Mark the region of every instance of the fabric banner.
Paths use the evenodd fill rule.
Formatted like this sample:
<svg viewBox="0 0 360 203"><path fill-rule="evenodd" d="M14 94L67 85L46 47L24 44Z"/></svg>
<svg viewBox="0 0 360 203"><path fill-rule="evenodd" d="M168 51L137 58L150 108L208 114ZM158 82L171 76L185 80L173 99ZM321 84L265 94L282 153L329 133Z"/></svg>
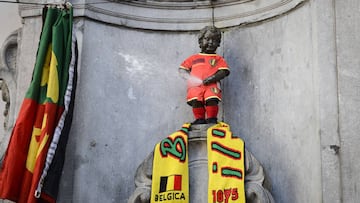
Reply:
<svg viewBox="0 0 360 203"><path fill-rule="evenodd" d="M187 203L189 198L189 187L188 164L188 147L187 143L188 139L188 133L190 124L184 124L180 130L172 134L168 137L163 140L155 146L153 163L152 186L151 203L162 202L166 202Z"/></svg>
<svg viewBox="0 0 360 203"><path fill-rule="evenodd" d="M233 137L229 127L226 123L220 122L208 128L207 133L208 174L208 203L245 203L244 172L245 172L244 151L245 153L244 142L239 138ZM188 133L190 128L190 124L184 124L182 130L175 132L155 146L153 162L151 198L151 203L165 202L172 203L186 203L191 202L190 198L189 189L190 185L189 181L188 156Z"/></svg>
<svg viewBox="0 0 360 203"><path fill-rule="evenodd" d="M55 130L64 114L65 106L65 94L67 91L69 82L74 82L69 80L69 69L72 56L71 52L72 42L72 9L44 8L43 16L44 22L40 38L32 80L21 107L13 130L0 172L0 198L7 199L20 203L51 202L56 202L56 194L51 194L41 193L38 189L38 184L42 185L43 180L46 176L40 179L44 171L45 163L52 164L47 159L50 145L53 140ZM63 127L61 131L68 133ZM67 142L57 142L64 145ZM53 184L59 184L57 179ZM52 152L56 156L57 152Z"/></svg>
<svg viewBox="0 0 360 203"><path fill-rule="evenodd" d="M207 135L208 163L209 180L208 181L208 202L211 203L245 203L245 198L244 178L245 173L244 158L244 141L237 137L233 137L230 128L227 124L221 122L207 129Z"/></svg>

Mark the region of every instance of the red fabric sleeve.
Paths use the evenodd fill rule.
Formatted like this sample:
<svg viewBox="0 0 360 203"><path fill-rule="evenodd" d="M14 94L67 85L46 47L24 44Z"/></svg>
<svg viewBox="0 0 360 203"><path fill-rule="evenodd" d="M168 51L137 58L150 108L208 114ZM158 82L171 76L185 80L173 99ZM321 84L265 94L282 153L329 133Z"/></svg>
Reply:
<svg viewBox="0 0 360 203"><path fill-rule="evenodd" d="M230 71L227 63L224 58L221 57L219 61L217 66L218 68L218 70L225 70L223 69L228 70Z"/></svg>
<svg viewBox="0 0 360 203"><path fill-rule="evenodd" d="M191 71L192 63L193 59L192 61L193 56L190 56L181 63L180 68L182 68L186 70Z"/></svg>

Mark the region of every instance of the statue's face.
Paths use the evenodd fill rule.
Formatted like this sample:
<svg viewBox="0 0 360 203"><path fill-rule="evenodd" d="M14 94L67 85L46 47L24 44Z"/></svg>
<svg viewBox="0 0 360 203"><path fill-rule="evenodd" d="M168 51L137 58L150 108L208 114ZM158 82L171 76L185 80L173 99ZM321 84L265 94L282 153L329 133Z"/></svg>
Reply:
<svg viewBox="0 0 360 203"><path fill-rule="evenodd" d="M219 47L220 43L220 42L217 35L214 33L210 31L207 31L204 35L201 41L200 40L200 44L201 52L204 53L211 54L215 53L217 48Z"/></svg>

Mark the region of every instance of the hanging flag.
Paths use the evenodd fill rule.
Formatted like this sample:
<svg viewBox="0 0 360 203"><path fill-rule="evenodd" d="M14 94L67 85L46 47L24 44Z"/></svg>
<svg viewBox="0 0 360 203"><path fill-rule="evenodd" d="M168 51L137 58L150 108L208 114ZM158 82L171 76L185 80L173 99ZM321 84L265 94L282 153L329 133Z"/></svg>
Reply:
<svg viewBox="0 0 360 203"><path fill-rule="evenodd" d="M68 108L71 102L68 102L68 107L65 107L65 93L73 97L73 92L67 92L69 88L69 83L75 85L74 80L77 77L69 78L69 68L71 64L76 65L76 63L71 63L73 42L72 38L72 20L73 18L72 9L44 8L43 16L44 22L41 34L32 80L21 107L19 113L17 120L13 129L9 143L0 172L0 198L7 199L20 203L56 202L56 192L52 194L46 194L47 189L45 184L43 188L45 192L40 192L44 182L52 181L52 184L58 184L59 179L54 181L54 177L48 178L54 169L51 166L64 150L69 130L69 124L61 125L60 123L66 123L71 122L68 115L72 115ZM54 136L55 129L61 132ZM56 168L62 170L62 164Z"/></svg>
<svg viewBox="0 0 360 203"><path fill-rule="evenodd" d="M65 109L62 114L54 133L54 136L47 154L45 166L43 171L35 193L37 196L41 195L43 199L47 199L47 202L56 202L59 186L60 180L65 159L65 153L68 137L70 131L72 120L75 97L77 78L77 57L78 59L77 44L75 34L73 31L72 42L71 61L69 69L69 78L65 94L64 103Z"/></svg>

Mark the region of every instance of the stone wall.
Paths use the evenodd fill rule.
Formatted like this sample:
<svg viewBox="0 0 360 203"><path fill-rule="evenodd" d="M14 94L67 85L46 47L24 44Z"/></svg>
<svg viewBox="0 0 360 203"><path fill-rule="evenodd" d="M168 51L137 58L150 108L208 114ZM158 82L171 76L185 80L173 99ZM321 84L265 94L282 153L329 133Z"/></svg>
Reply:
<svg viewBox="0 0 360 203"><path fill-rule="evenodd" d="M21 19L18 13L18 5L14 4L10 4L2 3L0 10L1 27L0 34L0 45L1 49L0 60L0 65L1 93L2 91L0 102L0 155L0 159L6 147L8 134L10 133L14 119L9 108L10 108L10 96L14 98L14 95L10 95L9 88L13 91L17 87L13 77L14 75L16 62L17 52L17 48L18 30L21 26ZM16 107L12 104L12 108Z"/></svg>
<svg viewBox="0 0 360 203"><path fill-rule="evenodd" d="M319 90L314 78L317 70L314 64L311 13L310 4L306 4L286 15L272 20L247 27L233 28L225 33L224 54L232 68L232 72L225 84L224 91L224 118L232 127L233 131L245 139L246 145L255 155L263 165L272 185L272 194L277 202L321 202L321 169L320 138L318 134L318 112L320 108L317 97Z"/></svg>
<svg viewBox="0 0 360 203"><path fill-rule="evenodd" d="M356 0L336 1L319 0L297 1L254 1L243 1L231 6L225 4L214 10L215 24L223 30L222 44L218 51L230 64L231 74L223 83L224 100L221 107L220 119L230 124L233 133L243 138L247 147L261 163L272 187L270 191L276 202L355 202L360 199L357 187L360 177L357 173L360 167L356 157L360 142L357 136L359 121L359 59L354 55L360 51L358 35L359 27L355 22L360 22L359 4ZM145 7L135 3L112 2L104 4L90 4L94 1L73 1L75 12L75 24L80 51L80 68L73 123L67 149L67 154L58 202L126 202L133 191L135 170L151 151L157 142L180 127L183 123L193 120L190 107L185 104L185 82L178 76L177 67L188 56L199 51L197 40L197 30L210 23L211 6L199 5L200 13L188 11L185 3L179 12L189 12L186 18L178 18L174 10L173 14L168 2L158 17L152 12L160 3L148 2ZM40 7L22 6L19 14L24 18L18 62L16 104L17 110L30 79L38 37L41 28ZM169 25L164 27L161 21Z"/></svg>
<svg viewBox="0 0 360 203"><path fill-rule="evenodd" d="M336 58L337 62L338 92L339 127L340 143L340 147L339 152L341 160L341 166L342 190L343 202L357 202L360 198L360 194L358 184L360 180L360 175L358 172L360 168L360 163L356 155L360 153L359 144L360 146L360 140L358 135L360 130L360 78L360 69L359 71L360 60L357 53L360 51L359 37L358 33L360 30L359 24L360 16L359 12L354 12L360 10L360 2L353 0L347 0L345 1L335 1L336 15L336 38L337 54Z"/></svg>

